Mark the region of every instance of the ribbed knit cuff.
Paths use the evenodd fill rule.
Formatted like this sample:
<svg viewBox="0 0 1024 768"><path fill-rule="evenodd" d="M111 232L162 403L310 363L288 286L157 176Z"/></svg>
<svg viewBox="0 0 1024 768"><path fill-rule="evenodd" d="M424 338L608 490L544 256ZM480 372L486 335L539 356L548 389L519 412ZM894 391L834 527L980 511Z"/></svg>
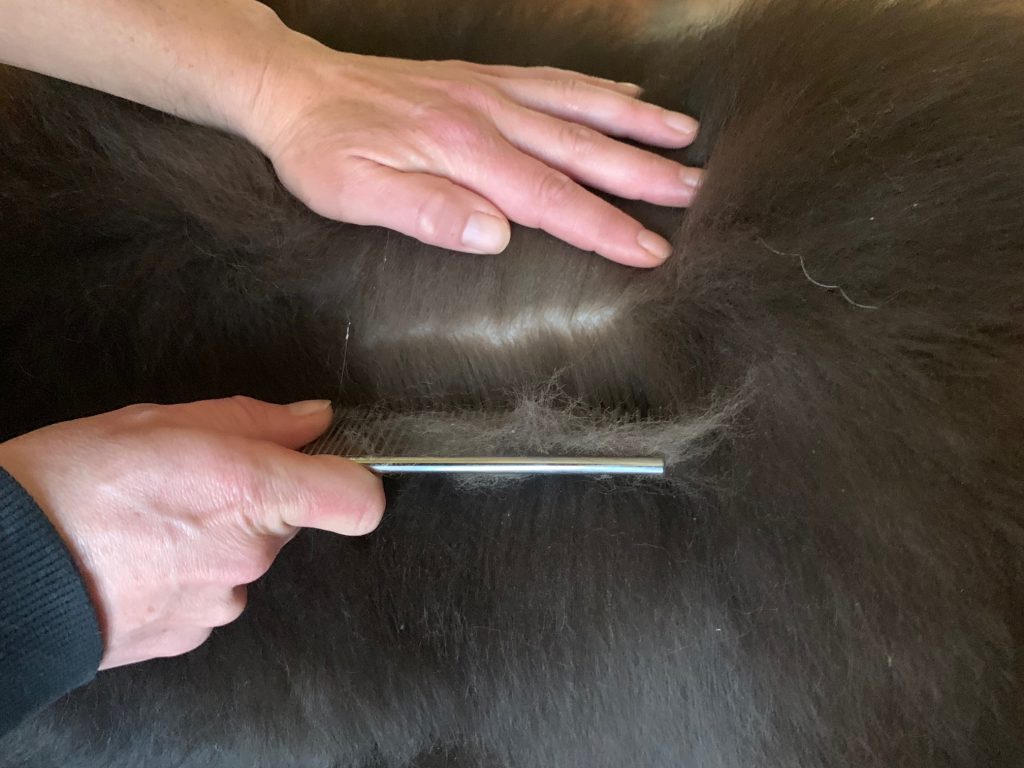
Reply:
<svg viewBox="0 0 1024 768"><path fill-rule="evenodd" d="M93 678L97 670L103 650L97 617L79 572L60 536L30 496L7 472L0 468L0 735L11 729L28 715Z"/></svg>

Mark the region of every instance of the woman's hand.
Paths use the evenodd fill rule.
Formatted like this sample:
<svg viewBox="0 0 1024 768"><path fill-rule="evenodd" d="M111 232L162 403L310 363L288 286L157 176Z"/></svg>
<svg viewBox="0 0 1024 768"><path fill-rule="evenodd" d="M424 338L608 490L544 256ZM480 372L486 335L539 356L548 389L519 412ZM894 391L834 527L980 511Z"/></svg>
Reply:
<svg viewBox="0 0 1024 768"><path fill-rule="evenodd" d="M245 606L245 585L260 577L299 527L314 527L345 535L362 535L376 528L385 504L380 479L354 463L333 456L307 456L294 451L322 433L330 421L330 403L312 402L281 407L243 398L169 406L144 405L48 427L0 444L0 464L31 494L64 539L79 566L99 615L105 648L101 669L187 652L204 642L213 627L232 622Z"/></svg>
<svg viewBox="0 0 1024 768"><path fill-rule="evenodd" d="M692 143L698 125L692 119L637 101L637 88L559 70L476 65L460 62L417 62L337 53L286 27L270 8L255 0L0 0L0 60L112 93L188 119L241 133L269 155L285 185L313 210L333 219L388 227L438 246L479 253L499 253L509 241L508 219L542 229L577 246L626 264L654 267L669 254L669 243L583 188L581 183L620 196L673 206L689 205L701 173L614 140L609 135L673 149Z"/></svg>
<svg viewBox="0 0 1024 768"><path fill-rule="evenodd" d="M694 140L698 124L692 119L637 100L637 87L558 70L475 65L457 61L419 62L338 53L298 34L288 33L272 50L242 125L236 127L268 155L285 185L313 210L329 218L390 228L438 246L476 253L498 253L509 243L508 219L543 230L578 247L631 266L656 266L669 255L669 244L612 205L581 187L581 183L620 196L670 206L686 206L692 201L702 173L608 137L617 136L663 147L684 147Z"/></svg>

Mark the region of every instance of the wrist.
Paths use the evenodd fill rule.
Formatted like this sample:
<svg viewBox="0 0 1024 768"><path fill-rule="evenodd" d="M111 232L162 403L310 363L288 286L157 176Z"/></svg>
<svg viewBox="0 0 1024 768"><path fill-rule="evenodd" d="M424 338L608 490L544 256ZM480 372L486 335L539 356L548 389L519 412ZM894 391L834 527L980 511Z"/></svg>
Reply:
<svg viewBox="0 0 1024 768"><path fill-rule="evenodd" d="M244 33L235 35L239 49L224 51L224 63L221 72L213 72L204 99L208 115L198 121L227 130L252 141L253 111L267 82L273 79L273 71L279 66L277 62L296 44L295 38L304 37L287 27L273 10L261 3L245 2L234 19L244 29Z"/></svg>
<svg viewBox="0 0 1024 768"><path fill-rule="evenodd" d="M285 32L266 48L265 55L259 68L259 76L251 81L248 95L235 115L230 130L246 139L266 154L272 156L274 147L280 138L327 91L336 87L337 78L325 78L325 70L336 71L338 67L348 64L354 67L360 56L332 50L312 38L284 27Z"/></svg>

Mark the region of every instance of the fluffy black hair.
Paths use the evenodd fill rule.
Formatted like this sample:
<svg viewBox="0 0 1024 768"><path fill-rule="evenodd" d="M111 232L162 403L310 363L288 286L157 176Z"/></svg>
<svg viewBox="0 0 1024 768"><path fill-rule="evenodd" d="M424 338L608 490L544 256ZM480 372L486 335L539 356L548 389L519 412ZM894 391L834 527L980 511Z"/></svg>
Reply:
<svg viewBox="0 0 1024 768"><path fill-rule="evenodd" d="M777 0L756 3L702 33L659 43L620 39L614 17L573 19L525 2L276 2L286 22L346 51L564 66L644 84L649 98L702 119L699 143L674 157L707 167L706 182L690 212L621 203L675 245L672 259L654 272L619 267L530 231L517 230L505 255L481 258L443 252L391 233L323 221L288 196L259 152L239 140L85 90L7 69L0 78L0 437L137 401L171 402L240 393L280 401L326 396L347 407L370 407L436 452L642 450L670 458L667 480L538 479L497 487L428 479L389 484L389 508L379 532L359 541L306 532L288 546L269 575L252 588L247 614L191 655L108 672L0 741L2 768L477 768L1020 767L1024 754L1024 17L992 1Z"/></svg>

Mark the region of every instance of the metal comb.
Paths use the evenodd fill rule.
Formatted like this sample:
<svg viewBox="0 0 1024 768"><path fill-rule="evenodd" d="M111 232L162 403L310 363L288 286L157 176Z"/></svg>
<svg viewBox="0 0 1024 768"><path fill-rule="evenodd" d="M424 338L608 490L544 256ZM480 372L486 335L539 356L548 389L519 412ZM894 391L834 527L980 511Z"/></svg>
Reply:
<svg viewBox="0 0 1024 768"><path fill-rule="evenodd" d="M383 425L385 415L364 412L354 413L339 411L330 430L303 450L307 453L339 455L356 462L381 475L416 474L564 475L636 475L659 476L664 474L665 464L663 458L653 457L543 456L474 456L396 455L395 442L403 442Z"/></svg>
<svg viewBox="0 0 1024 768"><path fill-rule="evenodd" d="M567 475L664 475L664 460L658 458L609 457L389 457L345 457L367 467L378 474L409 474L418 473L463 474Z"/></svg>

